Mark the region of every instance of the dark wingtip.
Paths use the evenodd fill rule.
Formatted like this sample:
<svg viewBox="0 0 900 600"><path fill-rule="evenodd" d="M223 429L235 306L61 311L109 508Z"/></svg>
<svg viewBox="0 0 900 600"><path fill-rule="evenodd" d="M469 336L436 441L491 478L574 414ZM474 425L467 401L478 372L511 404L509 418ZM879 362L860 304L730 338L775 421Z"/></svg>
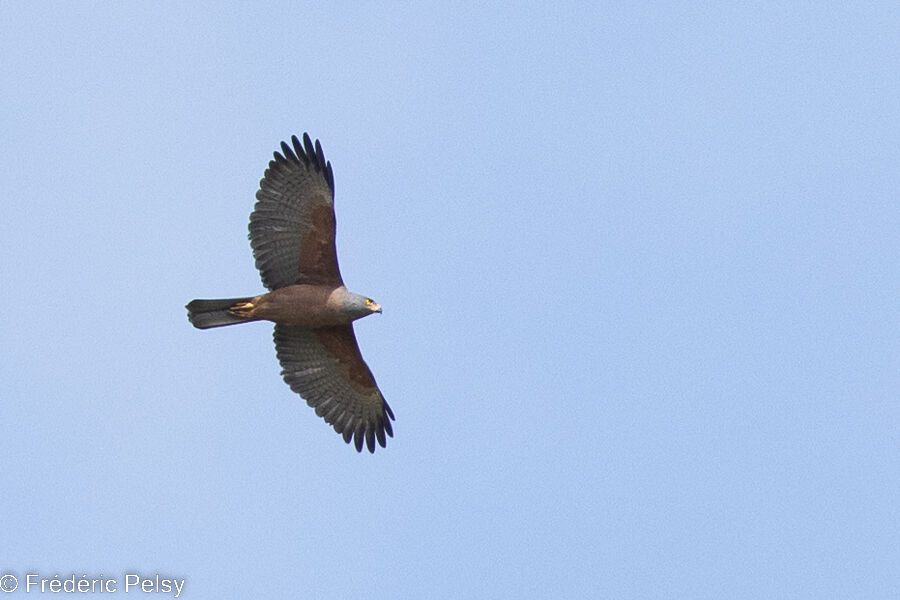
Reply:
<svg viewBox="0 0 900 600"><path fill-rule="evenodd" d="M298 157L302 159L304 163L309 164L309 158L304 151L303 147L300 142L296 135L291 135L291 141L294 151Z"/></svg>
<svg viewBox="0 0 900 600"><path fill-rule="evenodd" d="M291 161L296 162L302 162L309 166L311 165L316 171L322 173L333 193L334 189L334 179L332 165L326 159L320 142L317 138L314 143L307 132L303 132L302 141L295 135L291 135L291 147L285 141L281 142L281 152L274 152L275 161L269 164L270 169L274 169L277 164Z"/></svg>
<svg viewBox="0 0 900 600"><path fill-rule="evenodd" d="M326 169L326 162L324 157L324 153L321 146L320 141L316 138L315 145L315 150L316 156L318 163L318 168L324 172Z"/></svg>
<svg viewBox="0 0 900 600"><path fill-rule="evenodd" d="M281 145L281 149L284 157L295 162L299 162L298 158L294 153L290 146L285 142L283 140L280 145Z"/></svg>

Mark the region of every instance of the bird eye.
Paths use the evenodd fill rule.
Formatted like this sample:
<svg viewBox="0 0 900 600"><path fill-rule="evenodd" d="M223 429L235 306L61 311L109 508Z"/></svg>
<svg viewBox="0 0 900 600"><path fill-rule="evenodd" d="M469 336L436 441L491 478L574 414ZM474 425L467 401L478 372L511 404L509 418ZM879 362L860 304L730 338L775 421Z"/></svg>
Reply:
<svg viewBox="0 0 900 600"><path fill-rule="evenodd" d="M373 304L373 300L369 298L366 298L366 304L369 305Z"/></svg>

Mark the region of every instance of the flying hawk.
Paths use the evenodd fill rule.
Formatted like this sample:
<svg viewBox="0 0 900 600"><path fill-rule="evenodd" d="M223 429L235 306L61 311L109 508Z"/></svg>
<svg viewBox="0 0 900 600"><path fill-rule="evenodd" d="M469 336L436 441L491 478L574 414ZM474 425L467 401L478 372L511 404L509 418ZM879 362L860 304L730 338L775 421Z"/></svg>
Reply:
<svg viewBox="0 0 900 600"><path fill-rule="evenodd" d="M353 441L358 452L364 445L374 454L376 441L385 448L386 436L393 436L391 424L394 415L361 355L352 325L353 321L383 310L372 299L351 292L344 285L338 266L335 242L334 184L332 165L326 161L319 140L313 145L308 134L304 134L302 143L293 135L290 147L285 141L269 163L256 196L257 202L250 216L249 235L255 261L264 286L271 291L254 297L210 300L196 299L187 304L188 318L195 327L205 329L261 320L274 321L274 341L284 380L296 392L348 443Z"/></svg>

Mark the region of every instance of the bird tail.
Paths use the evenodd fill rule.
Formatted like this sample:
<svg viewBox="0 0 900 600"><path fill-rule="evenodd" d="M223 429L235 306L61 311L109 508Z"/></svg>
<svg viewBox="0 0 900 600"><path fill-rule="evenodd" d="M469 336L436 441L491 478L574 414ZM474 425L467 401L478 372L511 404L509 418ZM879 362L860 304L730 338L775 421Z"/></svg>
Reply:
<svg viewBox="0 0 900 600"><path fill-rule="evenodd" d="M230 325L258 320L253 318L243 317L231 311L238 305L249 302L253 297L220 299L195 299L186 305L189 320L196 328L205 329Z"/></svg>

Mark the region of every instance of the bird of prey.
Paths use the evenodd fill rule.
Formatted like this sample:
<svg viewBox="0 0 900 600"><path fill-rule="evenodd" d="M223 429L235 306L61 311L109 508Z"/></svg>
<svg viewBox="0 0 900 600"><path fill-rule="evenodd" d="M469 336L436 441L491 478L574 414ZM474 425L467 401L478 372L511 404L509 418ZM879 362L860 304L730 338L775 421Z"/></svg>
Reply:
<svg viewBox="0 0 900 600"><path fill-rule="evenodd" d="M250 217L249 238L262 283L270 292L252 297L210 300L196 299L186 305L190 322L197 328L204 329L262 320L274 321L274 341L284 380L296 392L349 444L352 439L358 452L364 445L374 454L376 441L385 448L386 436L393 436L391 421L394 415L361 355L352 325L352 321L383 310L372 299L349 291L344 285L338 266L335 243L334 184L332 165L326 161L319 140L314 145L305 133L302 142L294 135L289 146L285 141L269 163L256 194L257 201Z"/></svg>

